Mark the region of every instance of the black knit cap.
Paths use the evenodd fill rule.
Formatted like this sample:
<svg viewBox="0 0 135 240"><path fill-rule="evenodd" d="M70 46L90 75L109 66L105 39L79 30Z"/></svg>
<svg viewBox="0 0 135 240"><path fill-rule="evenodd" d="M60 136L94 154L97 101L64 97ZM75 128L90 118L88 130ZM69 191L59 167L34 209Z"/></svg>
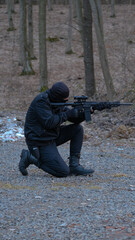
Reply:
<svg viewBox="0 0 135 240"><path fill-rule="evenodd" d="M58 82L54 84L53 85L49 90L49 96L51 101L54 102L58 102L62 101L66 98L68 98L69 94L69 89L65 83L63 82Z"/></svg>

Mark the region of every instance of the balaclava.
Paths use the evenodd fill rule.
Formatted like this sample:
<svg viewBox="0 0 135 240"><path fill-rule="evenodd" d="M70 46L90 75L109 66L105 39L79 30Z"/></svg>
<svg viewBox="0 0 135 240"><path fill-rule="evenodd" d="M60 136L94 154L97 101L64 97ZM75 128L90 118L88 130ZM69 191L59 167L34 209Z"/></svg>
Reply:
<svg viewBox="0 0 135 240"><path fill-rule="evenodd" d="M53 85L49 90L49 97L52 103L53 102L64 102L64 99L67 98L68 98L69 94L69 88L62 82L58 82L54 84Z"/></svg>

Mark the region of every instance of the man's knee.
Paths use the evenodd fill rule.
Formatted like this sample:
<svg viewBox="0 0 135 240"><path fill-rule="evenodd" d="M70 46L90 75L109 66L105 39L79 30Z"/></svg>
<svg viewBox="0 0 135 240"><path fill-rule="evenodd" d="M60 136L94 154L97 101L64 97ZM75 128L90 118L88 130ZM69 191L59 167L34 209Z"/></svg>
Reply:
<svg viewBox="0 0 135 240"><path fill-rule="evenodd" d="M56 176L61 177L66 177L70 174L70 170L68 165L63 161L62 161L57 165L58 164L54 165L54 169L53 167L55 174L56 172Z"/></svg>
<svg viewBox="0 0 135 240"><path fill-rule="evenodd" d="M70 171L68 167L66 167L68 168L63 170L59 173L60 175L60 177L67 177L70 173Z"/></svg>
<svg viewBox="0 0 135 240"><path fill-rule="evenodd" d="M40 168L44 171L56 177L66 177L70 174L70 170L68 166L66 167L68 168L64 168L58 169L54 167L55 168L51 168L49 165L49 167L44 164L41 164L39 168Z"/></svg>
<svg viewBox="0 0 135 240"><path fill-rule="evenodd" d="M74 124L74 127L77 133L79 132L79 133L83 135L83 126L79 124Z"/></svg>
<svg viewBox="0 0 135 240"><path fill-rule="evenodd" d="M79 124L78 125L79 131L81 131L83 134L83 126Z"/></svg>
<svg viewBox="0 0 135 240"><path fill-rule="evenodd" d="M48 158L43 155L41 159L41 163L40 168L45 171L54 176L59 177L67 177L69 175L70 171L69 167L68 166L64 161L59 154L57 155L56 151L53 155L53 151L52 150L51 154L48 155Z"/></svg>

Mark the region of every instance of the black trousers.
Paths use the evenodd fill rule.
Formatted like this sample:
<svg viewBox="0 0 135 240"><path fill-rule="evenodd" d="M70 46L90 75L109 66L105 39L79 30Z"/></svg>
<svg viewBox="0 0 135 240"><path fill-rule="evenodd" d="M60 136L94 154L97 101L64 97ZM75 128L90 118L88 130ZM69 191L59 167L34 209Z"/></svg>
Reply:
<svg viewBox="0 0 135 240"><path fill-rule="evenodd" d="M69 154L73 156L73 155L80 154L82 146L83 138L83 127L79 124L72 124L65 126L61 126L60 131L59 137L53 142L49 144L44 146L40 146L39 149L40 157L39 161L40 163L38 167L44 171L54 176L59 177L64 177L68 176L70 172L69 169L68 165L65 163L58 151L57 146L58 146L65 143L65 142L70 141L70 147ZM31 147L29 147L30 152L31 151Z"/></svg>

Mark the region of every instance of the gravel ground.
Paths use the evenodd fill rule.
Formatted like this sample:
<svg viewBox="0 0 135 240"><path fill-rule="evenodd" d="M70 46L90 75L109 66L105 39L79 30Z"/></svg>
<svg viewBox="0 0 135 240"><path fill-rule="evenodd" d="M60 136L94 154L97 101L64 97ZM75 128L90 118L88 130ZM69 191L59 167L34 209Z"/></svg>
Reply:
<svg viewBox="0 0 135 240"><path fill-rule="evenodd" d="M1 155L0 180L0 190L1 196L0 200L1 208L0 217L1 221L0 228L0 240L27 240L31 239L38 240L46 239L59 240L69 240L78 239L82 240L113 239L119 240L130 239L135 239L135 160L135 147L134 149L135 139L121 140L102 139L102 141L94 142L92 138L90 142L85 141L83 146L82 153L81 162L85 167L89 166L95 169L93 177L72 176L65 178L56 178L40 170L34 166L30 166L28 170L30 174L26 177L22 176L18 170L18 162L21 149L26 147L24 141L19 141L12 143L1 143L0 148ZM58 148L64 159L68 159L68 143Z"/></svg>

